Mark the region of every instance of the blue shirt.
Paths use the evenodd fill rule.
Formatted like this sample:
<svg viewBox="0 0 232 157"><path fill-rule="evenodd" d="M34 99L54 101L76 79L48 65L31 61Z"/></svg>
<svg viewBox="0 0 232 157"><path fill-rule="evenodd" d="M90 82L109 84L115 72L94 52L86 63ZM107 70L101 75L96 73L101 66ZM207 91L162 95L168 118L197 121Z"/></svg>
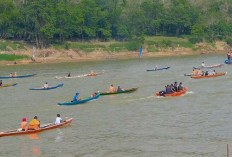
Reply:
<svg viewBox="0 0 232 157"><path fill-rule="evenodd" d="M78 96L78 95L76 95L73 97L73 101L79 101L77 100Z"/></svg>

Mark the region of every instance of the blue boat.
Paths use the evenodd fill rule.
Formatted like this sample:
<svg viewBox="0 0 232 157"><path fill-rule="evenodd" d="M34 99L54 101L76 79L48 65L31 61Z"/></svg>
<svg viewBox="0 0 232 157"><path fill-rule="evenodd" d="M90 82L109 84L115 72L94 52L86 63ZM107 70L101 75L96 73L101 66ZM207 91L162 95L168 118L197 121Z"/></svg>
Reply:
<svg viewBox="0 0 232 157"><path fill-rule="evenodd" d="M97 99L100 97L100 93L97 94L93 97L91 97L84 99L76 101L63 103L58 103L58 105L67 105L67 106L71 105L75 105L85 103L92 100Z"/></svg>
<svg viewBox="0 0 232 157"><path fill-rule="evenodd" d="M7 76L8 77L0 77L0 79L4 79L15 78L22 78L31 77L36 75L38 74L30 74L28 75L24 75L13 77L15 76L11 77Z"/></svg>
<svg viewBox="0 0 232 157"><path fill-rule="evenodd" d="M225 60L225 64L232 64L232 62L228 60Z"/></svg>
<svg viewBox="0 0 232 157"><path fill-rule="evenodd" d="M147 71L153 71L166 70L170 68L170 66L167 66L169 67L155 69L149 69L151 70L148 69Z"/></svg>
<svg viewBox="0 0 232 157"><path fill-rule="evenodd" d="M63 85L63 83L59 84L56 86L45 88L31 88L28 90L48 90L55 89L59 87L62 87Z"/></svg>

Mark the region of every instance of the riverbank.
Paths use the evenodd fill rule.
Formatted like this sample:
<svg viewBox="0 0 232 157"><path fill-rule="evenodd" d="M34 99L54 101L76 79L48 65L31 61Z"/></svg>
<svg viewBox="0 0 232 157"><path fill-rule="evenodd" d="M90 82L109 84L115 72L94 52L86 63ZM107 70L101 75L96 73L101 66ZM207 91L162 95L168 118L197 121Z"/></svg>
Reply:
<svg viewBox="0 0 232 157"><path fill-rule="evenodd" d="M90 52L84 51L86 50L75 48L77 49L71 47L70 49L60 48L59 49L52 47L45 49L37 49L35 52L35 59L34 63L31 59L33 54L33 48L27 45L24 45L24 49L16 49L16 50L8 48L7 51L1 51L1 54L27 55L29 59L25 59L13 61L0 61L0 65L15 65L14 63L16 62L16 65L26 64L37 63L48 63L71 62L89 61L94 60L100 60L119 59L138 58L138 51L134 51L122 50L118 52L114 51L109 51L106 49L99 48L95 48ZM186 47L182 47L178 45L175 47L169 47L161 48L163 47L156 48L155 45L150 45L146 44L143 45L142 58L158 57L173 56L193 55L208 54L226 54L228 50L228 46L225 42L219 41L221 42L215 42L214 45L207 43L200 43L196 44L190 48ZM99 44L109 45L113 43L101 43L97 42L96 44L101 45ZM151 46L155 49L155 52L150 50ZM92 43L87 45L94 45Z"/></svg>

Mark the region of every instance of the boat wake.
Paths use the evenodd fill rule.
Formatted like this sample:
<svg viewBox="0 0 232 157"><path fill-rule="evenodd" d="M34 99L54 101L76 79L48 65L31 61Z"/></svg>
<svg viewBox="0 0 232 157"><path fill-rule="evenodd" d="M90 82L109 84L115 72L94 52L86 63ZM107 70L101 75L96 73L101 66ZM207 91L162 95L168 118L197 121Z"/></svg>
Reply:
<svg viewBox="0 0 232 157"><path fill-rule="evenodd" d="M89 74L83 74L74 76L69 77L65 76L64 77L58 76L54 77L57 79L66 79L79 78L85 77Z"/></svg>

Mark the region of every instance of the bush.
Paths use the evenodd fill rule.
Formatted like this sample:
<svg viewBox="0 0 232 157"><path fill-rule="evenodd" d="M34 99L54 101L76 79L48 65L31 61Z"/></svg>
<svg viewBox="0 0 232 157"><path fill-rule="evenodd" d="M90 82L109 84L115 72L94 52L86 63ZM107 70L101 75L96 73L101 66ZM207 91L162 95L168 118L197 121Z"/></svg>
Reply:
<svg viewBox="0 0 232 157"><path fill-rule="evenodd" d="M196 43L202 42L204 40L200 37L193 37L189 38L189 40L190 42L195 44Z"/></svg>

